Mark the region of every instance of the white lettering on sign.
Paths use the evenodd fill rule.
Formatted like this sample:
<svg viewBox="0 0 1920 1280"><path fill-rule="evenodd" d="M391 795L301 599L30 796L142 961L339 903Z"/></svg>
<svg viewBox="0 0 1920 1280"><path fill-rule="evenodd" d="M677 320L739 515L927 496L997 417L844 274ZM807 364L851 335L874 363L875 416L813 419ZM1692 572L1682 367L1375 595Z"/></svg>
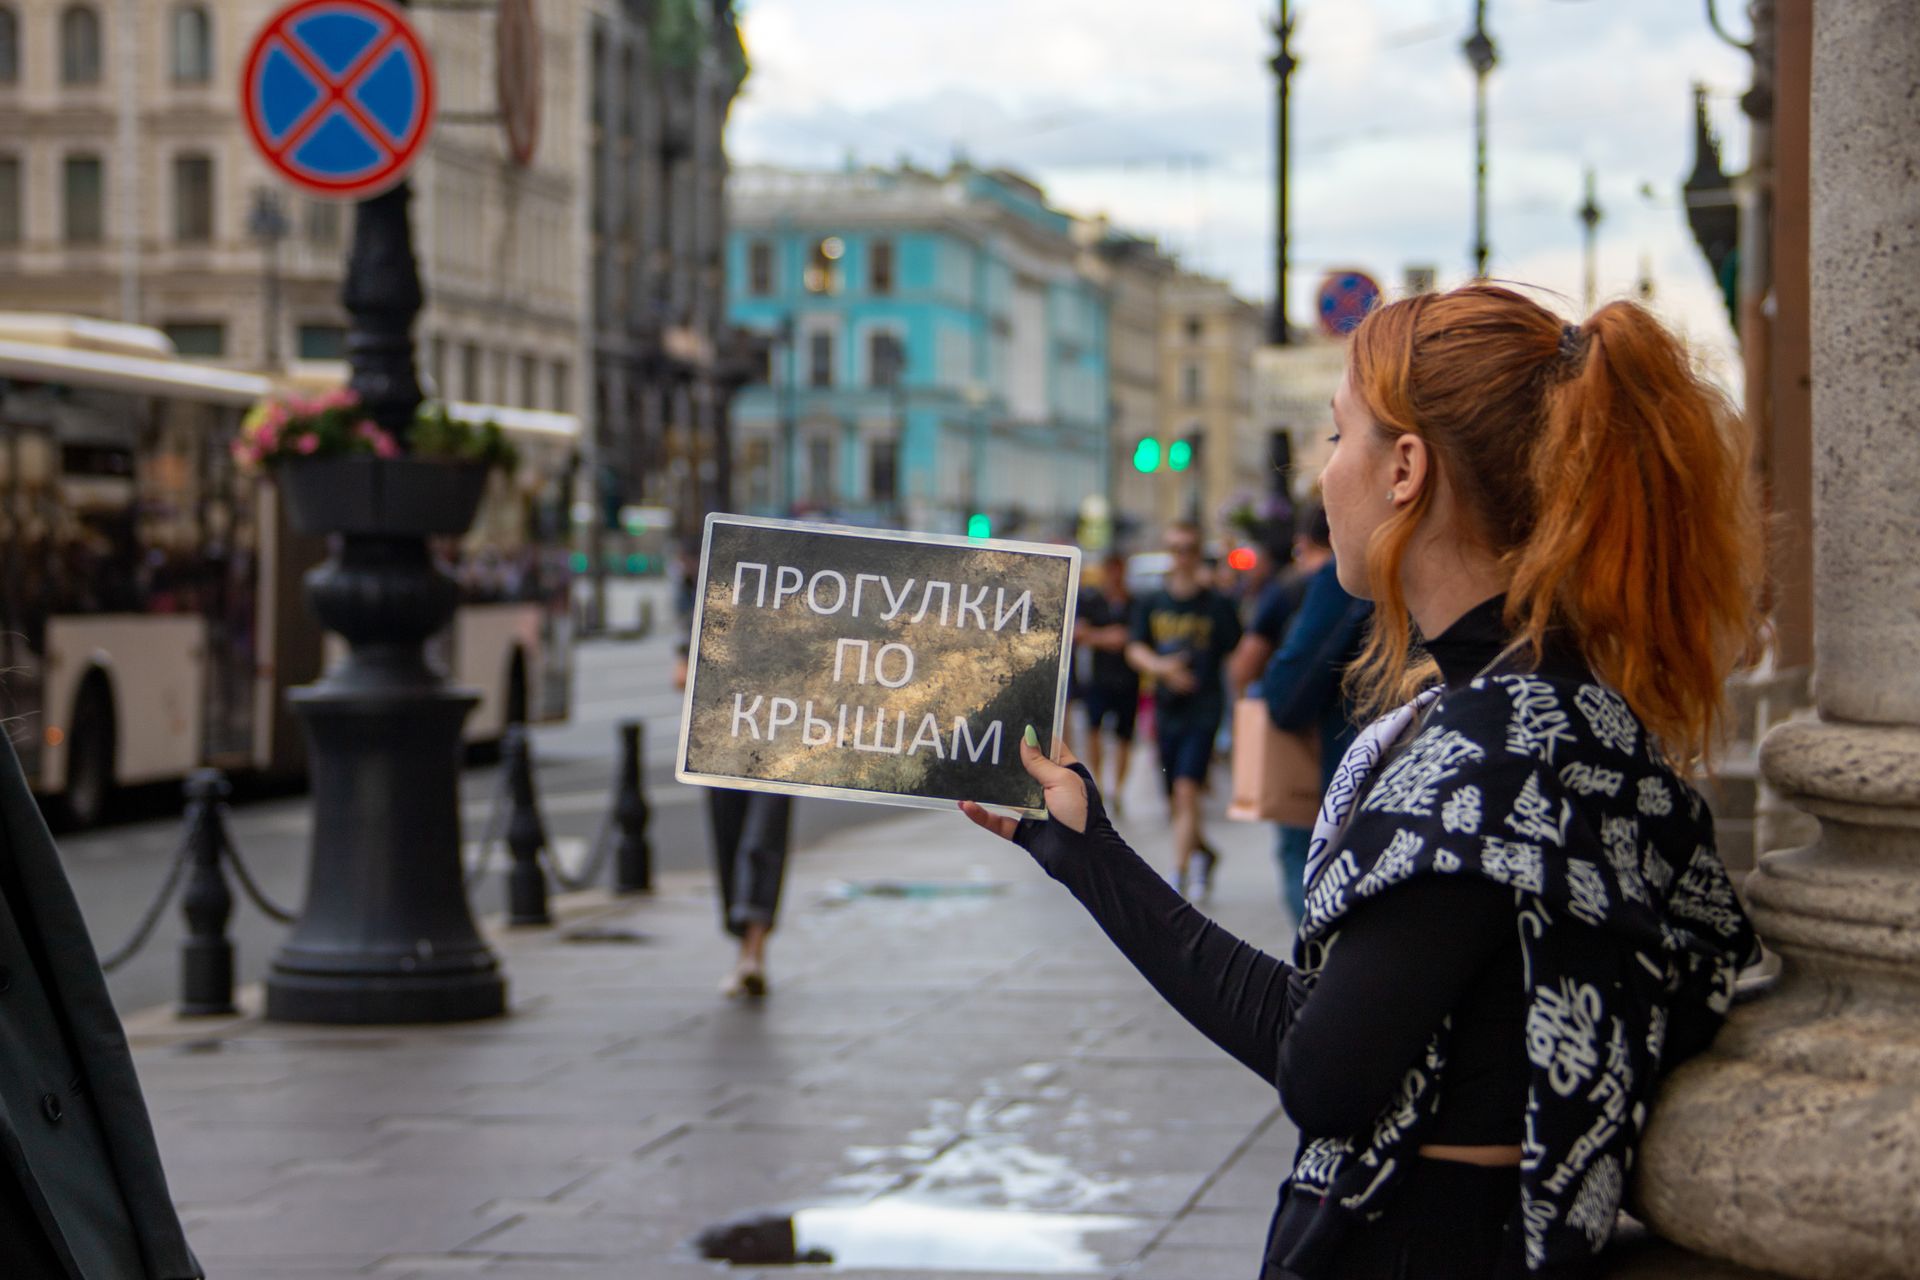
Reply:
<svg viewBox="0 0 1920 1280"><path fill-rule="evenodd" d="M739 605L741 598L743 579L747 570L756 570L758 575L755 602L756 607L764 606L767 564L742 561L736 564L732 600L732 604Z"/></svg>
<svg viewBox="0 0 1920 1280"><path fill-rule="evenodd" d="M873 666L874 676L881 685L890 688L898 688L906 684L912 677L915 665L914 654L905 644L891 643L881 647L875 655ZM895 679L889 679L885 673L884 668L888 654L895 651L904 658L904 671Z"/></svg>

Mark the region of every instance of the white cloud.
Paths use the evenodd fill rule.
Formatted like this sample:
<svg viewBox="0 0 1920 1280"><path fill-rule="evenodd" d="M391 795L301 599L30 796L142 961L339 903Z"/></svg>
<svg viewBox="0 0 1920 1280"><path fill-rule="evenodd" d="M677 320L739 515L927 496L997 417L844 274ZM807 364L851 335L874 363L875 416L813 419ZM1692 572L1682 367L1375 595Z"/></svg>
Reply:
<svg viewBox="0 0 1920 1280"><path fill-rule="evenodd" d="M1273 104L1271 4L1257 0L936 0L751 0L743 18L754 73L731 121L730 144L738 161L814 165L890 163L904 156L937 167L963 152L980 164L1011 164L1043 182L1056 202L1159 236L1198 268L1226 275L1249 297L1271 290ZM1674 201L1692 155L1691 82L1709 82L1732 168L1740 165L1744 126L1731 99L1749 76L1745 58L1711 35L1697 6L1662 0L1492 0L1488 20L1501 60L1490 81L1492 237L1495 274L1538 276L1537 283L1577 299L1581 281L1579 228L1574 216L1586 164L1600 175L1600 296L1625 294L1649 260L1663 311L1729 358L1724 311ZM1467 0L1297 0L1291 310L1299 322L1323 267L1362 264L1390 283L1409 262L1436 264L1445 283L1464 278L1470 264L1472 79L1459 48L1470 18ZM1659 204L1640 197L1641 183L1653 185Z"/></svg>

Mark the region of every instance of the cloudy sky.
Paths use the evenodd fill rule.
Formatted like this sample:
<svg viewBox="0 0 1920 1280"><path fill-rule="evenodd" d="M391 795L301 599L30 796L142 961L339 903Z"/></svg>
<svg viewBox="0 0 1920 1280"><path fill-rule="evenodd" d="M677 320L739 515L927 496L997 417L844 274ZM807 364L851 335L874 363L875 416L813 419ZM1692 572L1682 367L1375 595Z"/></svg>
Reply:
<svg viewBox="0 0 1920 1280"><path fill-rule="evenodd" d="M1055 203L1157 237L1193 267L1229 278L1244 295L1264 301L1272 292L1273 92L1269 0L744 0L741 8L753 73L731 119L729 143L736 162L831 167L847 163L944 165L958 154L984 166L1010 164L1043 183ZM1691 83L1705 82L1731 170L1744 163L1745 127L1735 99L1748 80L1747 59L1712 35L1700 0L1488 0L1488 26L1501 58L1490 82L1492 274L1546 286L1577 309L1582 278L1577 206L1585 167L1596 169L1600 205L1599 296L1630 292L1645 265L1656 285L1656 305L1724 367L1732 349L1723 311L1678 207L1678 185L1692 165ZM1434 265L1444 286L1470 274L1472 78L1459 47L1472 22L1472 0L1295 0L1291 316L1305 322L1319 274L1334 266L1362 266L1391 286L1409 263ZM1730 25L1740 20L1738 0L1723 0Z"/></svg>

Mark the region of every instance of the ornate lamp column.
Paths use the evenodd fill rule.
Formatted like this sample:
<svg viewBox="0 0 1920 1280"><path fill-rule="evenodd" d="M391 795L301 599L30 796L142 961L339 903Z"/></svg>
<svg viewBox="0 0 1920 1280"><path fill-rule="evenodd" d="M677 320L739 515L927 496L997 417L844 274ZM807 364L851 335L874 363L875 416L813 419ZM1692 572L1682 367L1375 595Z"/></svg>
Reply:
<svg viewBox="0 0 1920 1280"><path fill-rule="evenodd" d="M309 736L314 817L307 894L301 920L274 959L266 987L269 1018L331 1023L436 1022L496 1016L505 1012L505 983L495 957L473 926L463 880L457 787L462 724L479 696L451 686L425 659L424 642L448 623L457 603L457 586L433 564L426 538L464 533L473 520L485 483L484 466L438 460L360 456L296 462L280 468L291 520L305 531L335 534L333 556L306 579L311 602L322 621L352 645L345 663L291 695ZM407 185L358 204L343 301L353 321L347 340L353 387L375 421L404 442L420 401L411 329L423 301L410 234Z"/></svg>
<svg viewBox="0 0 1920 1280"><path fill-rule="evenodd" d="M1873 1280L1914 1275L1920 1252L1920 371L1912 346L1920 327L1920 64L1920 31L1905 0L1856 0L1814 7L1812 220L1816 698L1819 719L1780 726L1765 741L1761 763L1772 786L1820 820L1813 846L1768 854L1746 885L1757 926L1785 962L1778 988L1735 1013L1710 1053L1674 1074L1645 1136L1639 1190L1644 1211L1662 1236L1705 1255L1808 1280Z"/></svg>

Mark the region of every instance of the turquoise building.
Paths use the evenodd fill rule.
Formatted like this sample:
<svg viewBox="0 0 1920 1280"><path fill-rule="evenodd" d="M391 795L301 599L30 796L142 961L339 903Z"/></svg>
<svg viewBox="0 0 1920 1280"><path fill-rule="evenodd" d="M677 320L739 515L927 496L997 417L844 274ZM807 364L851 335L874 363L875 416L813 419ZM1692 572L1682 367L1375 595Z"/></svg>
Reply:
<svg viewBox="0 0 1920 1280"><path fill-rule="evenodd" d="M844 522L955 532L985 526L996 536L1069 538L1085 498L1110 493L1108 300L1087 266L1073 218L1048 206L1040 189L1014 175L960 167L942 176L917 170L816 172L743 168L731 177L727 272L729 320L772 339L767 379L743 389L734 401L734 505L759 514L819 513Z"/></svg>

